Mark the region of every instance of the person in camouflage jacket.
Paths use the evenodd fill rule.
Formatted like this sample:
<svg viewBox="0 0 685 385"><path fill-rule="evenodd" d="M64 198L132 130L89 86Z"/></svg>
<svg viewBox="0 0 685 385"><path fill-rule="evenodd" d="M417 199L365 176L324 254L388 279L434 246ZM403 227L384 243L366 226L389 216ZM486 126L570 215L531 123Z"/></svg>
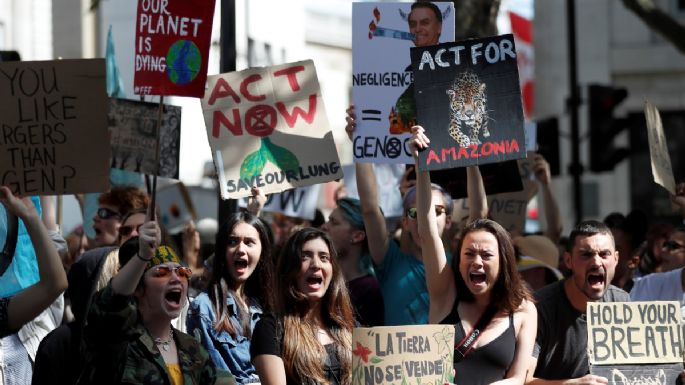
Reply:
<svg viewBox="0 0 685 385"><path fill-rule="evenodd" d="M98 293L90 310L84 333L84 351L86 367L79 380L78 384L163 384L167 385L218 384L236 384L231 374L215 368L207 352L194 338L171 327L171 320L179 315L187 296L188 279L191 273L189 269L180 265L180 260L173 250L165 246L155 247L159 242L159 228L155 222L149 221L140 228L137 243L137 249L129 253L130 259L122 268L105 289ZM120 258L126 259L126 247L122 246Z"/></svg>

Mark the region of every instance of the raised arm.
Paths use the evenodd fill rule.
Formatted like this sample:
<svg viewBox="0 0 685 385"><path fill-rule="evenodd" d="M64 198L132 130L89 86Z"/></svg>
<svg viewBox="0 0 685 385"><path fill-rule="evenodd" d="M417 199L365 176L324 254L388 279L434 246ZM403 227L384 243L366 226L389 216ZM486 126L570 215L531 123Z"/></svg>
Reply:
<svg viewBox="0 0 685 385"><path fill-rule="evenodd" d="M469 223L477 219L487 218L488 212L488 208L487 197L480 171L477 165L467 167L467 196L469 211L468 221Z"/></svg>
<svg viewBox="0 0 685 385"><path fill-rule="evenodd" d="M153 258L155 251L161 240L161 231L158 225L155 221L147 221L139 229L139 252L124 265L117 275L113 278L111 283L113 292L120 295L132 295L145 271L146 263Z"/></svg>
<svg viewBox="0 0 685 385"><path fill-rule="evenodd" d="M438 230L437 219L432 199L432 193L430 175L428 171L419 171L418 162L418 151L427 147L430 142L422 127L416 126L411 128L413 136L411 142L417 176L417 195L416 200L418 232L421 236L421 250L425 269L427 286L430 298L429 323L438 323L449 314L456 296L456 287L452 269L448 264L443 244Z"/></svg>
<svg viewBox="0 0 685 385"><path fill-rule="evenodd" d="M35 250L40 278L39 282L17 294L10 300L8 308L8 330L17 330L24 324L33 319L51 304L67 287L66 275L57 251L33 203L30 198L19 198L14 196L8 187L2 186L0 190L0 201L8 211L23 221Z"/></svg>
<svg viewBox="0 0 685 385"><path fill-rule="evenodd" d="M372 164L364 163L356 163L355 165L357 186L370 254L375 264L380 266L383 262L388 248L389 237L385 220L379 206L378 194L378 190ZM347 110L346 124L346 130L351 140L356 124L356 118L354 107L350 106Z"/></svg>
<svg viewBox="0 0 685 385"><path fill-rule="evenodd" d="M551 188L551 174L549 164L541 154L537 153L533 155L533 170L536 178L540 184L541 188L546 224L545 235L550 238L553 242L558 243L562 233L563 228L563 224L559 208Z"/></svg>

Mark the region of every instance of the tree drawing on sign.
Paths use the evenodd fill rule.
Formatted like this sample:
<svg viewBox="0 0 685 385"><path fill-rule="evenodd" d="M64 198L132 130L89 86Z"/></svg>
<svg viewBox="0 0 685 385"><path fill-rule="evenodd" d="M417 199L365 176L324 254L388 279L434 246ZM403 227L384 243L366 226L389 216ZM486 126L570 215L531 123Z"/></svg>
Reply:
<svg viewBox="0 0 685 385"><path fill-rule="evenodd" d="M282 170L287 171L297 171L300 165L299 161L295 155L286 148L273 144L268 136L261 139L260 149L248 155L243 162L240 169L240 179L250 179L260 174L268 162L275 164Z"/></svg>

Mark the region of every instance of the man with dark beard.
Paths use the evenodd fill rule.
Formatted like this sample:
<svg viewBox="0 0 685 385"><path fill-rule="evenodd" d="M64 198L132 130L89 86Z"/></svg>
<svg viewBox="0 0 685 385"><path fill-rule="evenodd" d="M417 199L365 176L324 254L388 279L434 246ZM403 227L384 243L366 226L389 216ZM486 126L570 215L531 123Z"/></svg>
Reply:
<svg viewBox="0 0 685 385"><path fill-rule="evenodd" d="M569 237L569 250L564 253L564 261L572 273L570 277L562 281L546 286L535 293L538 312L538 329L531 367L534 377L528 379L527 385L548 385L553 384L596 385L609 383L606 378L589 374L589 368L587 350L587 335L586 306L588 302L619 302L630 301L629 294L610 284L613 278L618 260L618 256L611 230L601 222L593 221L584 221L575 227Z"/></svg>

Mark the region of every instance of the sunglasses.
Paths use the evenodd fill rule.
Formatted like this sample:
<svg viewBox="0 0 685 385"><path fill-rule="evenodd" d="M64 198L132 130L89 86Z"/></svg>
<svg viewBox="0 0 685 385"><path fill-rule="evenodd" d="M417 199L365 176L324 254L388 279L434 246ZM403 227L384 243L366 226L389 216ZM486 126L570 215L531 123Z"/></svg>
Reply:
<svg viewBox="0 0 685 385"><path fill-rule="evenodd" d="M117 217L118 219L122 218L120 214L114 211L107 208L98 208L97 212L96 213L99 218L105 220Z"/></svg>
<svg viewBox="0 0 685 385"><path fill-rule="evenodd" d="M406 210L406 214L409 218L414 219L418 218L417 217L417 208L413 207ZM447 212L444 206L440 205L435 205L435 208L434 206L436 216L439 216Z"/></svg>
<svg viewBox="0 0 685 385"><path fill-rule="evenodd" d="M685 245L682 245L673 240L669 240L669 241L664 242L663 247L664 248L668 250L672 251L680 249L685 249Z"/></svg>
<svg viewBox="0 0 685 385"><path fill-rule="evenodd" d="M118 231L120 236L124 237L128 237L132 234L134 230L138 233L140 228L143 224L140 224L136 226L126 225L128 226L120 226Z"/></svg>
<svg viewBox="0 0 685 385"><path fill-rule="evenodd" d="M153 276L155 278L170 278L172 272L175 272L178 277L187 280L192 276L192 271L189 267L181 266L176 266L172 267L164 265L159 265L152 268Z"/></svg>

